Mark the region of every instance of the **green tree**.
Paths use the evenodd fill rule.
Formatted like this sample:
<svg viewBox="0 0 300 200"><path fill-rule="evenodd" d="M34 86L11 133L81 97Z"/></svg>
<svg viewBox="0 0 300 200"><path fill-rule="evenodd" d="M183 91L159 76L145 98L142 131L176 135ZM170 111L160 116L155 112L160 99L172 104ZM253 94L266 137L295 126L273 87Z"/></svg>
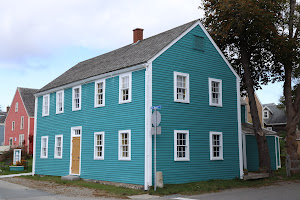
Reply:
<svg viewBox="0 0 300 200"><path fill-rule="evenodd" d="M246 91L249 98L250 112L252 117L259 155L259 165L260 169L265 169L272 174L269 152L266 137L262 130L254 94L255 89L259 89L261 84L266 84L271 80L269 75L272 68L277 63L271 51L274 47L274 41L277 30L276 26L280 17L284 0L222 0L203 0L203 6L205 14L203 22L213 38L232 65L242 78L241 89Z"/></svg>
<svg viewBox="0 0 300 200"><path fill-rule="evenodd" d="M285 0L285 6L281 13L281 21L277 25L277 42L275 47L273 51L276 58L281 64L279 67L275 65L274 71L284 82L284 101L287 119L286 134L286 140L287 154L291 157L292 161L297 159L297 150L298 146L296 140L296 128L299 122L300 118L300 88L298 83L292 88L292 81L299 78L299 70L300 48L300 17L300 6L296 2L296 0Z"/></svg>

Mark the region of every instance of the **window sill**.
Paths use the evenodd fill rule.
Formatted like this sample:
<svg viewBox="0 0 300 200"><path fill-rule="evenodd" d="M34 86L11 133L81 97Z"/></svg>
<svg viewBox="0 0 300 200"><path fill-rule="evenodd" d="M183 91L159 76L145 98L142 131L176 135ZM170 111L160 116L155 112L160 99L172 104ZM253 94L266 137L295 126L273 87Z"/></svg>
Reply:
<svg viewBox="0 0 300 200"><path fill-rule="evenodd" d="M188 158L180 158L182 159L178 158L175 158L174 161L190 161L190 159Z"/></svg>
<svg viewBox="0 0 300 200"><path fill-rule="evenodd" d="M94 108L103 107L105 107L105 104L101 104L103 105L94 105Z"/></svg>
<svg viewBox="0 0 300 200"><path fill-rule="evenodd" d="M209 160L225 160L222 158L212 158Z"/></svg>
<svg viewBox="0 0 300 200"><path fill-rule="evenodd" d="M130 100L126 101L119 101L119 105L120 104L130 103L132 101Z"/></svg>
<svg viewBox="0 0 300 200"><path fill-rule="evenodd" d="M191 102L188 100L180 100L176 99L176 101L174 98L174 102L183 103L189 104Z"/></svg>
<svg viewBox="0 0 300 200"><path fill-rule="evenodd" d="M213 103L209 104L210 106L219 107L223 107L222 104L211 104Z"/></svg>
<svg viewBox="0 0 300 200"><path fill-rule="evenodd" d="M118 160L123 161L131 161L131 158L118 158Z"/></svg>
<svg viewBox="0 0 300 200"><path fill-rule="evenodd" d="M94 156L94 160L104 160L104 158L95 158Z"/></svg>

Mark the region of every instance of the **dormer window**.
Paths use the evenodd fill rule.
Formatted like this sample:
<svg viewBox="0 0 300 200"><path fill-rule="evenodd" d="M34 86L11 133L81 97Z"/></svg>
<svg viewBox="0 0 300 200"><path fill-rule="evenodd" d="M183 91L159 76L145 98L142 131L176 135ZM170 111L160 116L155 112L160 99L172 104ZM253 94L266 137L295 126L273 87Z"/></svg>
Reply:
<svg viewBox="0 0 300 200"><path fill-rule="evenodd" d="M263 117L264 119L268 119L269 117L269 111L263 111Z"/></svg>

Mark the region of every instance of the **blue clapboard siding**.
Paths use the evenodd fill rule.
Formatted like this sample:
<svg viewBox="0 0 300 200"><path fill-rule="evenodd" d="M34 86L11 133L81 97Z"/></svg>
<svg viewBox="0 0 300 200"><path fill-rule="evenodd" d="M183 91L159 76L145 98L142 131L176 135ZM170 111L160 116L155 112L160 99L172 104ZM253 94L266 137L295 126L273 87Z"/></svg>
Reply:
<svg viewBox="0 0 300 200"><path fill-rule="evenodd" d="M250 171L258 171L259 169L259 157L258 152L256 139L254 135L246 135L246 147L247 165L247 169ZM276 170L276 161L275 142L275 136L267 136L267 143L268 145L271 162L271 168L274 170Z"/></svg>
<svg viewBox="0 0 300 200"><path fill-rule="evenodd" d="M64 110L64 114L55 114L56 93L52 93L50 97L50 115L46 117L42 117L42 97L38 98L37 131L36 174L62 176L69 175L71 127L78 126L82 126L81 169L81 178L107 181L120 182L144 185L144 170L145 118L145 70L132 72L132 103L119 104L119 76L106 79L106 92L105 107L94 108L94 83L89 83L82 86L82 102L80 111L72 111L72 89L70 88L65 90ZM131 161L118 161L118 131L131 129ZM100 132L105 131L105 149L104 160L94 160L94 132ZM63 159L54 159L54 142L56 134L63 134ZM48 159L40 159L41 140L41 136L49 136Z"/></svg>
<svg viewBox="0 0 300 200"><path fill-rule="evenodd" d="M5 126L4 125L0 125L0 146L3 145L4 145L4 128Z"/></svg>
<svg viewBox="0 0 300 200"><path fill-rule="evenodd" d="M163 132L157 138L157 171L162 171L163 175L164 183L168 184L189 182L213 179L232 179L239 176L239 157L238 134L237 97L236 78L213 45L205 35L201 28L197 26L160 56L153 63L153 105L162 105L161 113L162 117L161 127ZM174 102L173 87L173 71L188 73L190 77L190 104ZM190 150L190 161L174 161L174 130L189 130ZM223 132L224 160L220 160L210 161L209 131ZM209 91L208 78L222 79L223 97L223 107L217 107L209 106ZM204 37L204 50L200 51L193 48L194 35Z"/></svg>

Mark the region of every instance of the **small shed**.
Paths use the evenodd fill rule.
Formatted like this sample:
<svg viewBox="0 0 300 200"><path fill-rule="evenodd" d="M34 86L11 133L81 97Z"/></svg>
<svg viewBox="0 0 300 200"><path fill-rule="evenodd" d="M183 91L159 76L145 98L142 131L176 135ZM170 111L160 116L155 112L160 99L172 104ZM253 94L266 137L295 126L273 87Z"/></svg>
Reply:
<svg viewBox="0 0 300 200"><path fill-rule="evenodd" d="M255 138L253 125L249 123L242 123L243 143L243 159L244 169L246 169L249 171L258 171L259 167L259 158L257 145L256 138ZM280 148L279 137L276 132L268 130L264 128L263 127L263 132L266 134L269 151L271 160L271 164L272 170L276 170L281 167L280 152Z"/></svg>

